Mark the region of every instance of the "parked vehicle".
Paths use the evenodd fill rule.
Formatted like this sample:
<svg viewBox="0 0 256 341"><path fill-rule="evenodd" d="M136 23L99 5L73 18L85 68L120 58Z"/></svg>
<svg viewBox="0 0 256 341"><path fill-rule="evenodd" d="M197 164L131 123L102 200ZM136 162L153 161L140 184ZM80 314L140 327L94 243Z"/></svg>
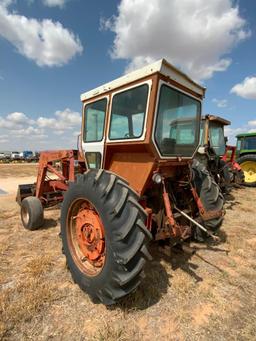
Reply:
<svg viewBox="0 0 256 341"><path fill-rule="evenodd" d="M216 234L223 220L223 197L218 186L206 167L193 159L199 144L201 116L201 104L205 93L205 89L166 61L161 60L81 95L83 110L81 150L41 152L40 157L36 184L19 186L17 199L21 206L21 218L25 228L33 230L42 226L44 209L58 202L62 202L61 215L61 236L68 267L76 283L91 296L94 301L100 301L107 305L115 303L119 299L135 290L140 283L146 261L151 259L148 249L148 244L151 239L165 243L171 246L177 244L182 246L193 237L198 237L199 231L218 241ZM57 160L62 164L59 171L53 165ZM51 172L56 177L51 179Z"/></svg>
<svg viewBox="0 0 256 341"><path fill-rule="evenodd" d="M23 151L23 159L27 161L28 161L32 159L34 155L32 151Z"/></svg>
<svg viewBox="0 0 256 341"><path fill-rule="evenodd" d="M226 139L224 133L224 127L231 124L231 122L223 118L213 115L207 115L202 118L201 127L201 133L200 146L196 155L196 159L200 162L204 164L214 177L216 182L218 183L224 193L228 192L234 184L242 185L244 181L244 174L239 164L235 160L235 147L229 146L226 145Z"/></svg>
<svg viewBox="0 0 256 341"><path fill-rule="evenodd" d="M256 132L252 133L246 133L237 135L237 144L236 153L237 161L241 167L244 173L245 179L245 180L244 184L247 186L256 187Z"/></svg>
<svg viewBox="0 0 256 341"><path fill-rule="evenodd" d="M12 161L16 160L20 160L21 159L20 154L20 153L16 151L12 151L14 152L11 152L11 159Z"/></svg>

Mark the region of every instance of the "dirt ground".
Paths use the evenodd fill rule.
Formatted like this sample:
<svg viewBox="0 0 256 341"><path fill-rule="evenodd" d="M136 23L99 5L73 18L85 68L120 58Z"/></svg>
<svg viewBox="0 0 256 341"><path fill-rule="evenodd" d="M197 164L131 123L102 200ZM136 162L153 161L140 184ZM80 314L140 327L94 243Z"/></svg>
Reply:
<svg viewBox="0 0 256 341"><path fill-rule="evenodd" d="M19 208L15 201L15 183L25 183L29 178L33 180L36 172L36 165L0 165L0 189L6 188L6 182L14 185L8 187L8 195L0 195L0 340L97 340L102 341L151 340L256 340L256 199L256 188L235 189L226 204L226 215L221 234L222 242L217 246L198 244L192 245L198 250L195 255L189 256L181 252L173 252L169 255L154 244L150 247L154 260L147 265L146 276L137 291L124 299L118 304L108 308L101 304L93 304L88 297L72 280L61 251L59 216L60 212L56 209L45 211L46 220L44 228L31 232L22 227L19 216Z"/></svg>

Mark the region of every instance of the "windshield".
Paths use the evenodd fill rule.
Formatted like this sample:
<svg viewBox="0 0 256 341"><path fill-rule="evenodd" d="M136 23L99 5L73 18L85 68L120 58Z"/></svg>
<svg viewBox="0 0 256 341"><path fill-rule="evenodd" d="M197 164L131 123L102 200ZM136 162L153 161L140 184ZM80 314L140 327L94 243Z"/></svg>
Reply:
<svg viewBox="0 0 256 341"><path fill-rule="evenodd" d="M225 154L225 148L226 150L225 142L223 126L221 126L217 123L213 122L210 122L210 144L211 146L214 150L216 154L216 155L220 156Z"/></svg>
<svg viewBox="0 0 256 341"><path fill-rule="evenodd" d="M170 86L162 85L160 91L155 134L155 140L162 156L180 156L191 157L195 151L196 147L198 146L199 138L200 120L201 106L200 102L191 97L169 87Z"/></svg>
<svg viewBox="0 0 256 341"><path fill-rule="evenodd" d="M256 136L252 136L250 137L245 137L243 149L251 150L255 150L256 148Z"/></svg>

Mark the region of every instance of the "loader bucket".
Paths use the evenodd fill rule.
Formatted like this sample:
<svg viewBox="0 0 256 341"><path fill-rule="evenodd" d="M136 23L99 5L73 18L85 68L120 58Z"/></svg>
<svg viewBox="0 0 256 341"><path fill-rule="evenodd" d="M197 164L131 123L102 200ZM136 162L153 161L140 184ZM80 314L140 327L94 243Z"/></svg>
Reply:
<svg viewBox="0 0 256 341"><path fill-rule="evenodd" d="M20 206L23 199L29 196L34 196L35 192L35 185L33 184L22 184L18 186L18 188L16 197L16 201Z"/></svg>

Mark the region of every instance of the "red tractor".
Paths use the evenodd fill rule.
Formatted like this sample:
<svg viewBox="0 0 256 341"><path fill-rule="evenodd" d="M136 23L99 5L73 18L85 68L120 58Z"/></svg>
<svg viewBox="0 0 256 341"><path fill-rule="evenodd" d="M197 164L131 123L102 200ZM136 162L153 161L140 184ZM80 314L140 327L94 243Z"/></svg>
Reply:
<svg viewBox="0 0 256 341"><path fill-rule="evenodd" d="M152 64L81 95L83 106L83 113L80 151L61 159L61 174L54 166L53 152L44 153L46 159L44 164L40 161L39 174L35 192L32 185L27 185L27 194L20 187L19 195L23 225L29 229L36 229L42 224L43 208L63 200L61 210L61 233L64 251L69 269L76 283L94 299L102 302L107 305L115 303L119 299L135 290L140 283L145 263L151 259L148 249L148 244L151 239L164 241L170 245L181 244L197 236L200 231L214 239L223 219L223 198L218 186L206 168L193 159L199 144L202 101L206 90L163 59ZM52 172L58 179L45 177ZM76 163L76 177L74 163Z"/></svg>

